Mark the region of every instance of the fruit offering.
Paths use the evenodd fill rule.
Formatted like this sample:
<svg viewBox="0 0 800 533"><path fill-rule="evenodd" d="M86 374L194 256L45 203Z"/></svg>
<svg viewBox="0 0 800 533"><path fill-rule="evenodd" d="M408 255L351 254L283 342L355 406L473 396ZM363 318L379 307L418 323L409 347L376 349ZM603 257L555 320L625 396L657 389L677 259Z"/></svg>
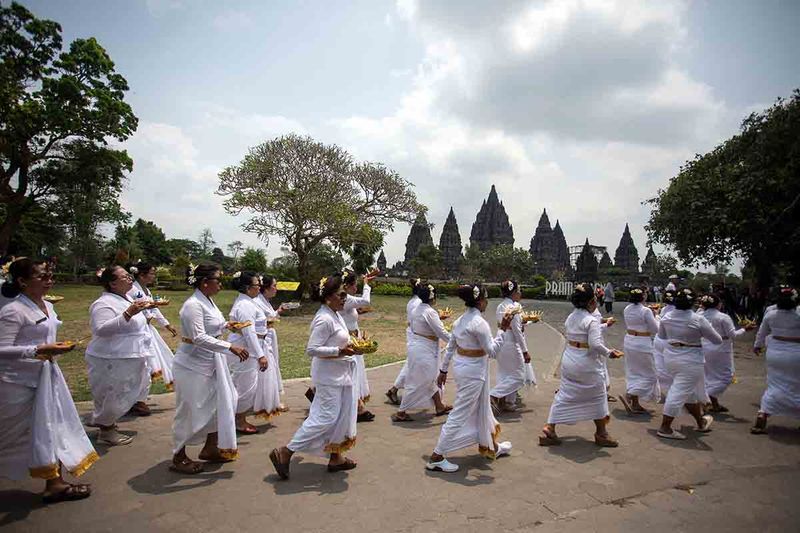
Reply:
<svg viewBox="0 0 800 533"><path fill-rule="evenodd" d="M449 307L444 307L446 308L438 309L438 312L440 320L445 320L451 317L453 313L453 310Z"/></svg>
<svg viewBox="0 0 800 533"><path fill-rule="evenodd" d="M228 323L228 328L233 332L238 333L243 329L252 325L251 321L240 322L232 321Z"/></svg>
<svg viewBox="0 0 800 533"><path fill-rule="evenodd" d="M543 316L543 311L532 310L527 312L523 311L521 314L521 319L523 323L535 323L541 321Z"/></svg>
<svg viewBox="0 0 800 533"><path fill-rule="evenodd" d="M63 296L48 294L43 297L43 300L54 304L63 300L65 300Z"/></svg>
<svg viewBox="0 0 800 533"><path fill-rule="evenodd" d="M352 336L350 339L349 346L359 353L363 354L367 354L376 352L378 348L378 342L372 339L363 331L360 338Z"/></svg>

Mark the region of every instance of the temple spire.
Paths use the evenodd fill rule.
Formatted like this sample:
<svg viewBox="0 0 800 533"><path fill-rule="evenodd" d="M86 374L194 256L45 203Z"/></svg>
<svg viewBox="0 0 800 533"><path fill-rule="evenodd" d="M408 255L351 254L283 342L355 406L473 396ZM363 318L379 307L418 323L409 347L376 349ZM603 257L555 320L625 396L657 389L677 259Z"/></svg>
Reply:
<svg viewBox="0 0 800 533"><path fill-rule="evenodd" d="M439 244L439 249L442 255L445 272L449 278L453 279L457 278L460 272L460 265L462 258L462 247L461 238L453 208L451 207L442 231Z"/></svg>
<svg viewBox="0 0 800 533"><path fill-rule="evenodd" d="M504 207L499 199L495 186L493 184L488 197L483 203L472 226L470 237L470 244L482 250L486 250L496 245L508 244L513 246L514 241L513 230Z"/></svg>

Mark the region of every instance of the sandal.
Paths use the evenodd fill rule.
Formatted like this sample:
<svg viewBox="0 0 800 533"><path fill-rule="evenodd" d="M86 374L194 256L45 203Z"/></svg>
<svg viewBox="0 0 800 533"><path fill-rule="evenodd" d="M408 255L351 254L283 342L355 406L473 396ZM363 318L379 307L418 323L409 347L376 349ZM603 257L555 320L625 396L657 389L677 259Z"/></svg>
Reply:
<svg viewBox="0 0 800 533"><path fill-rule="evenodd" d="M348 458L346 458L342 463L336 464L328 464L327 468L329 472L335 472L351 470L357 467L357 463Z"/></svg>
<svg viewBox="0 0 800 533"><path fill-rule="evenodd" d="M277 448L270 451L269 457L279 477L284 480L289 478L289 470L290 462L281 462L279 452Z"/></svg>
<svg viewBox="0 0 800 533"><path fill-rule="evenodd" d="M608 396L607 394L607 401L611 403L613 403L617 402L617 400L614 396L609 394Z"/></svg>
<svg viewBox="0 0 800 533"><path fill-rule="evenodd" d="M611 438L608 434L602 435L595 434L594 439L595 437L595 444L601 447L610 447L614 448L619 446L619 442Z"/></svg>
<svg viewBox="0 0 800 533"><path fill-rule="evenodd" d="M563 441L555 434L546 429L542 429L543 436L539 436L539 446L549 446L560 445Z"/></svg>
<svg viewBox="0 0 800 533"><path fill-rule="evenodd" d="M401 415L398 414L400 413L396 413L391 415L391 420L398 423L403 422L410 422L415 420L407 414Z"/></svg>
<svg viewBox="0 0 800 533"><path fill-rule="evenodd" d="M374 420L375 416L372 412L368 411L363 411L363 412L357 415L357 422L370 422Z"/></svg>
<svg viewBox="0 0 800 533"><path fill-rule="evenodd" d="M66 488L58 492L47 494L43 494L42 499L45 504L56 503L66 501L74 501L88 498L91 494L91 489L90 485L84 484L69 484Z"/></svg>
<svg viewBox="0 0 800 533"><path fill-rule="evenodd" d="M628 415L632 415L636 413L634 411L627 400L623 395L619 395L618 397L620 401L625 409Z"/></svg>
<svg viewBox="0 0 800 533"><path fill-rule="evenodd" d="M183 474L187 474L191 475L196 474L203 472L203 467L202 463L193 461L186 457L178 463L173 462L169 467L170 471Z"/></svg>
<svg viewBox="0 0 800 533"><path fill-rule="evenodd" d="M278 407L278 411L282 413L289 412L290 410L291 409L287 406L283 404L280 404Z"/></svg>
<svg viewBox="0 0 800 533"><path fill-rule="evenodd" d="M435 413L436 418L437 417L447 415L448 413L452 411L453 407L454 406L448 405L441 411L439 411Z"/></svg>
<svg viewBox="0 0 800 533"><path fill-rule="evenodd" d="M130 409L128 413L135 416L146 417L151 415L152 413L149 407L143 402L136 402Z"/></svg>
<svg viewBox="0 0 800 533"><path fill-rule="evenodd" d="M767 430L766 427L754 426L750 428L750 433L756 435L760 435L767 434Z"/></svg>
<svg viewBox="0 0 800 533"><path fill-rule="evenodd" d="M255 426L249 425L242 428L236 428L236 433L242 435L250 435L257 434L260 432L258 430Z"/></svg>
<svg viewBox="0 0 800 533"><path fill-rule="evenodd" d="M390 389L384 394L386 395L388 399L390 404L395 405L400 405L401 402L399 396L398 397L397 391L393 391Z"/></svg>
<svg viewBox="0 0 800 533"><path fill-rule="evenodd" d="M215 454L211 455L204 455L202 451L198 456L200 460L208 463L217 464L232 462L233 459L226 458L217 450Z"/></svg>
<svg viewBox="0 0 800 533"><path fill-rule="evenodd" d="M729 409L724 406L720 405L716 406L716 407L712 405L712 406L707 409L708 412L715 413L725 413L729 412Z"/></svg>

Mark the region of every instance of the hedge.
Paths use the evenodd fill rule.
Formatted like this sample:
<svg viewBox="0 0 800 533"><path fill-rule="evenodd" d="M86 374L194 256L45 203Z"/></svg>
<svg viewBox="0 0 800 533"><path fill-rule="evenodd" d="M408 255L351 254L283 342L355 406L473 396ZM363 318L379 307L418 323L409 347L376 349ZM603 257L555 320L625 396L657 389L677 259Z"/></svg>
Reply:
<svg viewBox="0 0 800 533"><path fill-rule="evenodd" d="M372 294L379 295L386 295L411 297L411 287L407 284L400 284L377 282L373 282ZM447 283L434 284L439 294L447 296L456 297L459 284ZM540 298L544 293L546 287L540 286L535 287L522 287L522 294L523 298L528 299ZM501 294L499 285L487 285L486 287L490 298L500 298Z"/></svg>

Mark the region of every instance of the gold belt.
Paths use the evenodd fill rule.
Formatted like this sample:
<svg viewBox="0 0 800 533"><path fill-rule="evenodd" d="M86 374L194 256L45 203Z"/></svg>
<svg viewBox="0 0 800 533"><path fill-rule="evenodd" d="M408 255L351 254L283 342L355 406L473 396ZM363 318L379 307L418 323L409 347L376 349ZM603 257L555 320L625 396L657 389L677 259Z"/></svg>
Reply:
<svg viewBox="0 0 800 533"><path fill-rule="evenodd" d="M470 357L481 357L486 355L485 351L481 349L468 349L462 348L457 346L456 350L458 354L463 356Z"/></svg>
<svg viewBox="0 0 800 533"><path fill-rule="evenodd" d="M703 347L699 344L688 344L680 342L670 342L668 343L670 346L677 347L687 347L700 348Z"/></svg>
<svg viewBox="0 0 800 533"><path fill-rule="evenodd" d="M791 337L777 336L773 336L773 339L776 340L786 342L796 343L800 343L800 337Z"/></svg>
<svg viewBox="0 0 800 533"><path fill-rule="evenodd" d="M412 331L415 335L425 338L432 341L436 342L439 340L438 337L434 336L428 335L423 334Z"/></svg>
<svg viewBox="0 0 800 533"><path fill-rule="evenodd" d="M185 337L181 337L181 342L185 343L186 344L190 344L190 345L194 344L193 340L190 338ZM221 337L221 335L218 335L213 338L220 339Z"/></svg>
<svg viewBox="0 0 800 533"><path fill-rule="evenodd" d="M634 336L649 337L652 335L648 332L644 332L633 330L628 329L629 330L626 330L627 334Z"/></svg>
<svg viewBox="0 0 800 533"><path fill-rule="evenodd" d="M568 340L568 344L573 347L581 349L588 349L590 344L582 342L578 341Z"/></svg>

